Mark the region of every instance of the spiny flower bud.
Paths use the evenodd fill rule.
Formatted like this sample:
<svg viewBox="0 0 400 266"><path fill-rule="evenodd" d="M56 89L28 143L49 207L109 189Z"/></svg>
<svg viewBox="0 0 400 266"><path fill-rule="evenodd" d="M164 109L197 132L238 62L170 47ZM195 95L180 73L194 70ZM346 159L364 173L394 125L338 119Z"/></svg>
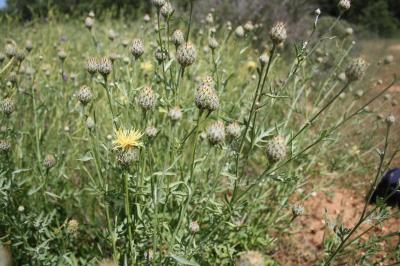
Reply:
<svg viewBox="0 0 400 266"><path fill-rule="evenodd" d="M185 41L183 32L180 30L178 29L174 31L171 38L172 43L177 47L184 43Z"/></svg>
<svg viewBox="0 0 400 266"><path fill-rule="evenodd" d="M69 234L73 234L77 232L79 225L78 221L74 219L72 219L68 221L67 227L67 231Z"/></svg>
<svg viewBox="0 0 400 266"><path fill-rule="evenodd" d="M57 55L58 55L59 59L62 61L64 61L65 60L67 56L66 52L62 49L60 49Z"/></svg>
<svg viewBox="0 0 400 266"><path fill-rule="evenodd" d="M214 22L214 18L212 13L208 13L205 20L208 24L213 24Z"/></svg>
<svg viewBox="0 0 400 266"><path fill-rule="evenodd" d="M108 58L104 57L103 58L102 57L98 63L98 72L105 78L111 73L112 69L112 64L110 60Z"/></svg>
<svg viewBox="0 0 400 266"><path fill-rule="evenodd" d="M189 231L194 234L198 232L199 232L200 228L198 222L196 221L192 221L189 225Z"/></svg>
<svg viewBox="0 0 400 266"><path fill-rule="evenodd" d="M225 138L225 127L223 122L221 121L217 121L212 124L212 125L208 127L207 132L207 138L210 144L213 145L221 144L224 142Z"/></svg>
<svg viewBox="0 0 400 266"><path fill-rule="evenodd" d="M233 122L228 125L226 129L227 136L233 139L235 139L239 138L241 134L241 130L240 126L237 122Z"/></svg>
<svg viewBox="0 0 400 266"><path fill-rule="evenodd" d="M164 5L166 1L164 0L151 0L152 4L158 9L159 9Z"/></svg>
<svg viewBox="0 0 400 266"><path fill-rule="evenodd" d="M177 54L176 53L177 60L182 67L187 67L191 65L195 62L197 55L196 49L195 48L193 44L189 43L185 43L178 47Z"/></svg>
<svg viewBox="0 0 400 266"><path fill-rule="evenodd" d="M368 65L364 59L360 57L353 60L347 68L345 73L349 81L355 81L360 80L366 71Z"/></svg>
<svg viewBox="0 0 400 266"><path fill-rule="evenodd" d="M277 136L268 142L268 143L266 147L266 151L267 157L270 163L275 163L280 161L286 157L287 150L284 138L281 136Z"/></svg>
<svg viewBox="0 0 400 266"><path fill-rule="evenodd" d="M385 120L387 124L388 125L390 126L394 124L396 119L395 120L395 116L391 115L387 116L386 120Z"/></svg>
<svg viewBox="0 0 400 266"><path fill-rule="evenodd" d="M242 26L238 26L235 30L235 35L239 38L240 38L244 37L245 33L244 28Z"/></svg>
<svg viewBox="0 0 400 266"><path fill-rule="evenodd" d="M109 56L110 61L113 63L117 60L120 59L120 55L115 53L111 53Z"/></svg>
<svg viewBox="0 0 400 266"><path fill-rule="evenodd" d="M300 216L304 214L304 207L303 207L300 205L294 205L292 208L292 213L294 217L296 217Z"/></svg>
<svg viewBox="0 0 400 266"><path fill-rule="evenodd" d="M265 265L265 261L264 257L260 252L256 251L247 251L240 256L236 263L236 266L263 266Z"/></svg>
<svg viewBox="0 0 400 266"><path fill-rule="evenodd" d="M210 85L204 84L198 88L195 98L195 103L197 107L201 110L207 110L210 112L217 110L219 107L219 99L217 94L215 90Z"/></svg>
<svg viewBox="0 0 400 266"><path fill-rule="evenodd" d="M149 14L145 14L143 18L143 19L145 22L149 22L151 19Z"/></svg>
<svg viewBox="0 0 400 266"><path fill-rule="evenodd" d="M213 37L210 37L208 41L208 46L209 44L210 49L214 50L214 49L218 48L219 44L217 40Z"/></svg>
<svg viewBox="0 0 400 266"><path fill-rule="evenodd" d="M43 161L43 166L47 169L49 169L55 166L56 164L56 159L53 155L49 154L47 155L46 155Z"/></svg>
<svg viewBox="0 0 400 266"><path fill-rule="evenodd" d="M15 108L14 101L10 98L6 98L2 101L1 108L2 112L7 116L9 116L13 113Z"/></svg>
<svg viewBox="0 0 400 266"><path fill-rule="evenodd" d="M266 66L264 65L268 64L269 60L269 56L268 55L264 53L265 54L263 54L259 57L259 61L262 66Z"/></svg>
<svg viewBox="0 0 400 266"><path fill-rule="evenodd" d="M108 32L108 36L109 40L114 41L117 37L118 34L112 29L111 28Z"/></svg>
<svg viewBox="0 0 400 266"><path fill-rule="evenodd" d="M21 50L17 50L15 54L15 58L20 64L25 58L25 53Z"/></svg>
<svg viewBox="0 0 400 266"><path fill-rule="evenodd" d="M95 121L90 117L88 117L86 121L86 125L87 129L92 130L95 128Z"/></svg>
<svg viewBox="0 0 400 266"><path fill-rule="evenodd" d="M9 43L7 44L6 45L4 51L5 55L9 58L10 58L14 57L17 51L16 47L14 47L16 46L10 43Z"/></svg>
<svg viewBox="0 0 400 266"><path fill-rule="evenodd" d="M135 58L136 59L140 58L143 55L144 51L144 42L140 39L134 39L132 42L132 44L130 50L132 54Z"/></svg>
<svg viewBox="0 0 400 266"><path fill-rule="evenodd" d="M92 100L93 96L91 88L85 85L82 85L77 95L78 100L84 105L88 104L91 100Z"/></svg>
<svg viewBox="0 0 400 266"><path fill-rule="evenodd" d="M8 153L11 149L11 144L6 140L0 140L0 151L3 153Z"/></svg>
<svg viewBox="0 0 400 266"><path fill-rule="evenodd" d="M94 75L97 72L98 68L98 64L96 58L89 58L86 64L86 69L90 75Z"/></svg>
<svg viewBox="0 0 400 266"><path fill-rule="evenodd" d="M394 56L392 55L387 55L384 59L384 64L389 64L393 63L394 59Z"/></svg>
<svg viewBox="0 0 400 266"><path fill-rule="evenodd" d="M213 87L215 86L215 83L213 77L209 75L205 76L204 76L201 81L201 85L207 85Z"/></svg>
<svg viewBox="0 0 400 266"><path fill-rule="evenodd" d="M123 150L119 151L116 157L118 163L121 167L126 168L130 167L133 163L138 161L139 159L139 154L138 149L130 149L128 150Z"/></svg>
<svg viewBox="0 0 400 266"><path fill-rule="evenodd" d="M174 10L170 2L166 2L161 8L160 11L161 15L165 18L168 18L173 14Z"/></svg>
<svg viewBox="0 0 400 266"><path fill-rule="evenodd" d="M254 26L252 22L250 21L249 21L244 25L244 29L249 32L254 30Z"/></svg>
<svg viewBox="0 0 400 266"><path fill-rule="evenodd" d="M159 47L156 50L154 55L155 55L156 60L160 63L164 61L168 58L168 54L167 51L164 50Z"/></svg>
<svg viewBox="0 0 400 266"><path fill-rule="evenodd" d="M153 91L151 87L147 86L146 86L142 88L138 95L138 102L139 104L145 111L150 110L155 107L156 101L156 96Z"/></svg>
<svg viewBox="0 0 400 266"><path fill-rule="evenodd" d="M85 20L85 27L89 29L89 30L92 29L94 23L94 19L91 17L86 17Z"/></svg>
<svg viewBox="0 0 400 266"><path fill-rule="evenodd" d="M182 112L180 107L176 106L170 109L168 114L169 118L173 121L179 121L182 117Z"/></svg>
<svg viewBox="0 0 400 266"><path fill-rule="evenodd" d="M287 34L286 25L282 22L278 22L274 24L274 25L271 29L270 33L270 37L272 41L275 45L279 45L284 42L287 38Z"/></svg>
<svg viewBox="0 0 400 266"><path fill-rule="evenodd" d="M349 10L351 6L351 4L350 0L340 0L338 4L338 8L343 12Z"/></svg>
<svg viewBox="0 0 400 266"><path fill-rule="evenodd" d="M157 128L154 127L154 126L150 126L146 128L145 133L148 138L152 138L156 137L156 136L158 132Z"/></svg>

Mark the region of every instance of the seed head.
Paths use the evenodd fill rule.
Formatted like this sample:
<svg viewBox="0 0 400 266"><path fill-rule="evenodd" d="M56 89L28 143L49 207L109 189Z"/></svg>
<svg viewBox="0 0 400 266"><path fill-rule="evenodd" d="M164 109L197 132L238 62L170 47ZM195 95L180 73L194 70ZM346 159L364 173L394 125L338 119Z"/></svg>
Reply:
<svg viewBox="0 0 400 266"><path fill-rule="evenodd" d="M116 53L111 53L109 56L110 61L113 63L117 60L120 59L120 55Z"/></svg>
<svg viewBox="0 0 400 266"><path fill-rule="evenodd" d="M1 108L2 112L7 116L9 116L13 113L15 109L15 105L13 100L10 98L6 98L2 101Z"/></svg>
<svg viewBox="0 0 400 266"><path fill-rule="evenodd" d="M62 61L64 61L65 60L67 56L66 52L62 49L60 49L57 55L58 55L59 59Z"/></svg>
<svg viewBox="0 0 400 266"><path fill-rule="evenodd" d="M91 88L85 85L82 85L77 95L78 100L80 101L82 105L86 105L92 100L93 96L93 94Z"/></svg>
<svg viewBox="0 0 400 266"><path fill-rule="evenodd" d="M264 266L265 264L264 256L259 252L257 251L247 251L240 256L236 263L236 266Z"/></svg>
<svg viewBox="0 0 400 266"><path fill-rule="evenodd" d="M160 11L161 15L165 18L168 18L173 14L174 10L170 2L166 2L161 8Z"/></svg>
<svg viewBox="0 0 400 266"><path fill-rule="evenodd" d="M208 13L205 19L205 21L209 24L213 24L214 22L214 18L212 13Z"/></svg>
<svg viewBox="0 0 400 266"><path fill-rule="evenodd" d="M240 126L237 122L233 122L228 125L226 129L227 136L233 139L235 139L239 138L241 134L241 130Z"/></svg>
<svg viewBox="0 0 400 266"><path fill-rule="evenodd" d="M98 72L105 78L111 73L112 69L112 64L110 60L106 57L102 57L98 63Z"/></svg>
<svg viewBox="0 0 400 266"><path fill-rule="evenodd" d="M157 61L160 63L164 61L168 58L168 54L166 50L164 50L160 47L159 46L156 50L154 55Z"/></svg>
<svg viewBox="0 0 400 266"><path fill-rule="evenodd" d="M208 46L209 44L210 49L214 50L214 49L218 48L219 44L217 40L213 37L210 37L208 41Z"/></svg>
<svg viewBox="0 0 400 266"><path fill-rule="evenodd" d="M167 2L164 0L151 0L152 4L158 9L159 9Z"/></svg>
<svg viewBox="0 0 400 266"><path fill-rule="evenodd" d="M361 79L365 73L368 66L367 62L364 59L360 57L361 58L357 58L352 61L347 68L345 73L347 77L350 82L356 81Z"/></svg>
<svg viewBox="0 0 400 266"><path fill-rule="evenodd" d="M15 46L16 45L10 44L12 43L7 43L9 44L6 44L4 51L5 55L9 58L10 58L10 59L16 55L17 50Z"/></svg>
<svg viewBox="0 0 400 266"><path fill-rule="evenodd" d="M49 154L47 155L46 155L43 161L43 166L47 169L49 169L55 166L56 164L56 159L53 155Z"/></svg>
<svg viewBox="0 0 400 266"><path fill-rule="evenodd" d="M272 41L275 45L279 45L283 43L287 38L287 34L286 25L282 22L278 22L274 24L270 31L270 37Z"/></svg>
<svg viewBox="0 0 400 266"><path fill-rule="evenodd" d="M94 75L97 72L98 68L98 64L96 58L89 58L86 64L86 69L90 75Z"/></svg>
<svg viewBox="0 0 400 266"><path fill-rule="evenodd" d="M67 228L67 232L71 234L73 234L77 232L79 225L78 221L74 219L72 219L68 221Z"/></svg>
<svg viewBox="0 0 400 266"><path fill-rule="evenodd" d="M269 60L269 56L268 55L264 53L265 54L263 54L259 57L259 61L262 66L266 66L264 65L268 64Z"/></svg>
<svg viewBox="0 0 400 266"><path fill-rule="evenodd" d="M195 62L197 55L197 53L195 48L193 44L189 43L185 43L178 47L177 54L176 53L177 60L182 67L187 67L191 65Z"/></svg>
<svg viewBox="0 0 400 266"><path fill-rule="evenodd" d="M149 14L145 14L143 18L143 19L146 23L150 21L151 19Z"/></svg>
<svg viewBox="0 0 400 266"><path fill-rule="evenodd" d="M340 0L338 4L338 7L340 11L344 12L350 9L351 5L351 4L350 0Z"/></svg>
<svg viewBox="0 0 400 266"><path fill-rule="evenodd" d="M208 140L211 145L223 144L223 143L225 139L225 127L223 122L221 121L217 121L212 124L212 125L208 127L207 132L207 136Z"/></svg>
<svg viewBox="0 0 400 266"><path fill-rule="evenodd" d="M94 23L94 19L93 18L88 16L88 17L85 18L85 22L83 23L85 23L85 27L89 29L89 30L92 29Z"/></svg>
<svg viewBox="0 0 400 266"><path fill-rule="evenodd" d="M277 136L268 142L268 143L266 147L266 151L267 157L270 163L276 163L280 161L286 157L287 150L284 138L281 136Z"/></svg>
<svg viewBox="0 0 400 266"><path fill-rule="evenodd" d="M395 116L391 114L392 115L387 116L386 121L387 125L390 126L394 124L396 119L395 120Z"/></svg>
<svg viewBox="0 0 400 266"><path fill-rule="evenodd" d="M174 31L171 38L172 43L177 47L184 43L185 41L183 32L180 30L178 29Z"/></svg>
<svg viewBox="0 0 400 266"><path fill-rule="evenodd" d="M194 234L198 232L199 232L200 228L198 222L196 221L192 221L189 225L189 231Z"/></svg>
<svg viewBox="0 0 400 266"><path fill-rule="evenodd" d="M238 26L235 30L235 35L239 38L243 38L245 34L245 31L243 27L242 26Z"/></svg>
<svg viewBox="0 0 400 266"><path fill-rule="evenodd" d="M156 96L154 92L150 86L146 86L142 88L138 95L137 99L140 106L146 111L150 110L154 108L156 103Z"/></svg>
<svg viewBox="0 0 400 266"><path fill-rule="evenodd" d="M154 126L150 126L146 128L145 133L148 138L152 138L156 137L156 136L158 132L157 128L154 127Z"/></svg>
<svg viewBox="0 0 400 266"><path fill-rule="evenodd" d="M143 55L144 51L144 42L140 39L134 39L132 42L132 44L130 50L132 54L135 58L136 59L140 58Z"/></svg>
<svg viewBox="0 0 400 266"><path fill-rule="evenodd" d="M182 117L182 112L180 107L176 106L172 108L169 111L168 115L171 120L175 122L180 120Z"/></svg>
<svg viewBox="0 0 400 266"><path fill-rule="evenodd" d="M10 142L9 142L6 140L0 140L0 151L3 153L7 153L11 150L11 146Z"/></svg>
<svg viewBox="0 0 400 266"><path fill-rule="evenodd" d="M134 148L135 149L123 150L118 151L116 158L119 165L124 168L129 168L133 163L138 161L139 159L139 153L138 149Z"/></svg>
<svg viewBox="0 0 400 266"><path fill-rule="evenodd" d="M196 93L195 99L195 103L197 107L201 110L207 110L210 112L217 110L219 107L219 98L215 90L212 86L206 84L202 84L198 89Z"/></svg>

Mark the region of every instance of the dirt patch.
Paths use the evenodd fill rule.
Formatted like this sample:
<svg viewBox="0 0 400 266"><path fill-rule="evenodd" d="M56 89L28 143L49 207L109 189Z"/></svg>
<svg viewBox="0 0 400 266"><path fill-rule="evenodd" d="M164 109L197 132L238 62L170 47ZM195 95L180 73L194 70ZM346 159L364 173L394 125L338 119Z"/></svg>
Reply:
<svg viewBox="0 0 400 266"><path fill-rule="evenodd" d="M333 225L338 221L342 223L349 229L356 224L364 206L363 192L357 193L348 189L337 189L333 191L314 193L308 200L304 202L305 211L305 215L296 220L294 224L290 235L285 238L280 244L278 251L273 255L274 259L283 265L313 265L319 260L323 258L324 248L324 240L329 234L333 234ZM391 218L363 237L363 241L368 240L372 235L379 236L387 235L391 232L399 232L400 228L399 219ZM387 241L382 242L383 248L385 252L378 253L372 260L376 263L386 265L389 263L393 263L393 259L388 256L399 240L392 238ZM360 230L367 229L369 225L365 224ZM361 251L358 255L362 255Z"/></svg>

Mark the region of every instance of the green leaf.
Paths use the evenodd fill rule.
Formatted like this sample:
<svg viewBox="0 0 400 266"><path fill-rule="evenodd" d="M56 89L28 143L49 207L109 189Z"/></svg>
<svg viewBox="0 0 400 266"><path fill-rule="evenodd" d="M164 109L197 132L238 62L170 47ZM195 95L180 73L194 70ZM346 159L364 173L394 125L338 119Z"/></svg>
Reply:
<svg viewBox="0 0 400 266"><path fill-rule="evenodd" d="M179 265L186 265L195 266L199 266L199 264L198 263L194 261L190 261L185 258L182 257L174 254L170 254L170 257L174 259Z"/></svg>

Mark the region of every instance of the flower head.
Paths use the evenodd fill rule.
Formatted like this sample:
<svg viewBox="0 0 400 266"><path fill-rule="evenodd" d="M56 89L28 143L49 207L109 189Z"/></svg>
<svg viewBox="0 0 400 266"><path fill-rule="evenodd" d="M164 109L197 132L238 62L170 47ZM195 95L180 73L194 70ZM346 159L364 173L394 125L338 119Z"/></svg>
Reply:
<svg viewBox="0 0 400 266"><path fill-rule="evenodd" d="M187 67L191 65L195 62L197 55L196 49L195 48L193 44L189 43L185 43L180 46L179 47L176 54L177 60L182 67Z"/></svg>
<svg viewBox="0 0 400 266"><path fill-rule="evenodd" d="M122 129L118 129L115 134L115 138L113 142L113 148L116 150L128 150L134 148L140 147L143 145L141 141L140 140L143 135L139 130L134 130L128 129L130 130Z"/></svg>
<svg viewBox="0 0 400 266"><path fill-rule="evenodd" d="M270 36L272 40L275 45L279 45L283 43L287 38L287 32L286 25L282 22L279 22L275 23L270 32Z"/></svg>

